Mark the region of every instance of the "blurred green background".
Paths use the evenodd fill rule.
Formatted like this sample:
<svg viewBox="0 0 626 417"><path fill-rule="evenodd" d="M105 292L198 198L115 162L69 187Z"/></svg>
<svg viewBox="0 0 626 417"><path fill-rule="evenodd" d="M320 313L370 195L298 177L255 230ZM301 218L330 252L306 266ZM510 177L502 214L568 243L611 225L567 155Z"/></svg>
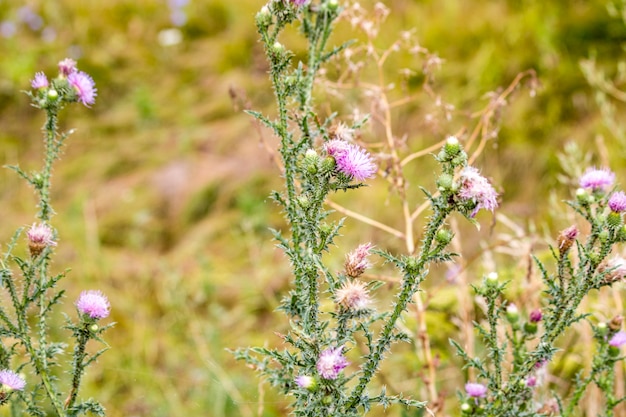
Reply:
<svg viewBox="0 0 626 417"><path fill-rule="evenodd" d="M111 416L285 416L285 401L257 382L256 375L242 364L234 362L227 348L278 343L273 331L285 328L283 317L273 312L290 281L288 262L274 247L267 226L283 227L277 207L266 198L271 190L280 187L280 177L242 105L271 112L273 100L263 53L254 26L254 16L263 0L111 1L78 0L34 1L4 0L0 2L0 164L19 164L26 171L37 168L43 152L39 132L44 119L23 94L37 70L53 76L59 60L71 56L97 83L98 97L92 110L73 105L62 113L63 128L77 128L53 177L54 224L60 235L53 268L72 270L61 285L68 291L63 310L73 314L72 302L82 289L100 289L108 295L113 308L111 320L118 323L105 338L112 347L87 374L82 396L100 399ZM434 82L461 119L485 105L483 94L509 84L520 71L535 69L542 86L534 98L522 90L503 111L499 140L490 143L478 163L503 192L501 210L527 230L537 226L548 235L569 225L551 211L550 192L565 197L569 192L558 180L562 170L558 156L568 141L578 144L581 156L590 151L594 164L610 164L624 184L624 142L619 128L623 115L621 104L588 83L580 64L591 57L621 86L626 26L606 0L584 1L390 0L384 3L392 11L379 40L395 39L400 30L414 30L419 43L445 60ZM0 170L1 242L6 242L16 228L34 222L34 193L9 170ZM434 349L443 361L440 385L451 399L464 380L446 339L459 333L454 323L455 300L441 303L429 318L436 326ZM399 347L399 359L388 364L385 374L420 399L420 360L411 347ZM329 256L330 264L339 267L344 254L359 242L371 240L385 248L401 250L378 232L349 219L337 252ZM444 125L439 135L414 129L427 110L414 105L398 123L419 146L428 146L455 132L460 122ZM345 203L350 209L375 212L385 210L386 188L378 179L365 191L355 192ZM414 182L432 187L433 164L416 167ZM334 42L355 36L344 21ZM435 269L433 279L444 278L444 269ZM391 409L387 415L402 415L400 409ZM55 335L62 339L66 333L59 327ZM456 413L453 399L448 412ZM512 272L517 263L509 258Z"/></svg>

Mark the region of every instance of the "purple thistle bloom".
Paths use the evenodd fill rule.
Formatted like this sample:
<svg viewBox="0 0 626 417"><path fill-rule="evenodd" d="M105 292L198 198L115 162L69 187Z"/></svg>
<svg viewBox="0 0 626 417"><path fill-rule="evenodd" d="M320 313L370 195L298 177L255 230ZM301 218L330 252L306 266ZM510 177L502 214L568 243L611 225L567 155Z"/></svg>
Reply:
<svg viewBox="0 0 626 417"><path fill-rule="evenodd" d="M87 315L94 319L99 319L106 318L110 312L110 304L106 296L102 292L94 290L90 290L88 291L83 291L80 295L76 303L76 306L80 313Z"/></svg>
<svg viewBox="0 0 626 417"><path fill-rule="evenodd" d="M97 94L97 89L95 88L95 84L91 76L81 71L71 72L67 77L67 81L76 91L79 101L87 107L95 103L95 98Z"/></svg>
<svg viewBox="0 0 626 417"><path fill-rule="evenodd" d="M47 225L43 223L38 224L34 223L28 231L27 236L31 244L36 244L44 246L56 246L56 242L54 242L52 229Z"/></svg>
<svg viewBox="0 0 626 417"><path fill-rule="evenodd" d="M459 191L459 196L462 200L476 202L476 206L470 216L473 217L482 207L493 212L498 205L497 199L498 195L493 187L486 178L483 177L475 167L467 166L461 172L460 183L461 181L461 187Z"/></svg>
<svg viewBox="0 0 626 417"><path fill-rule="evenodd" d="M593 190L597 190L600 189L604 190L609 187L612 186L615 180L615 174L607 168L600 169L592 168L588 168L582 176L579 183L582 188L589 188Z"/></svg>
<svg viewBox="0 0 626 417"><path fill-rule="evenodd" d="M608 204L611 210L616 213L620 213L626 211L626 195L624 192L620 191L612 194L609 200Z"/></svg>
<svg viewBox="0 0 626 417"><path fill-rule="evenodd" d="M337 378L339 374L349 363L342 354L343 346L335 348L329 348L320 353L316 367L321 377L325 379L329 379L333 380Z"/></svg>
<svg viewBox="0 0 626 417"><path fill-rule="evenodd" d="M326 152L331 156L335 158L337 169L344 174L358 181L362 181L368 178L373 177L377 169L373 161L371 156L368 152L356 145L351 144L342 140L337 139L326 142L325 146Z"/></svg>
<svg viewBox="0 0 626 417"><path fill-rule="evenodd" d="M291 3L299 7L305 5L310 0L289 0Z"/></svg>
<svg viewBox="0 0 626 417"><path fill-rule="evenodd" d="M609 345L613 347L620 347L625 344L626 344L626 332L622 331L619 332L613 335L609 342Z"/></svg>
<svg viewBox="0 0 626 417"><path fill-rule="evenodd" d="M23 390L26 384L24 379L14 372L10 370L0 370L0 385L11 390L15 390L19 391Z"/></svg>
<svg viewBox="0 0 626 417"><path fill-rule="evenodd" d="M75 72L77 72L76 61L70 58L65 58L65 59L59 62L58 65L59 70L60 74L64 77L66 77Z"/></svg>
<svg viewBox="0 0 626 417"><path fill-rule="evenodd" d="M542 319L542 311L539 309L535 309L530 312L529 318L532 323L537 323L541 321Z"/></svg>
<svg viewBox="0 0 626 417"><path fill-rule="evenodd" d="M46 88L50 85L46 76L43 72L37 72L34 78L31 82L31 87L34 89L39 89Z"/></svg>
<svg viewBox="0 0 626 417"><path fill-rule="evenodd" d="M487 393L487 389L485 385L478 383L467 383L465 386L466 393L471 397L476 398L480 398L485 397Z"/></svg>

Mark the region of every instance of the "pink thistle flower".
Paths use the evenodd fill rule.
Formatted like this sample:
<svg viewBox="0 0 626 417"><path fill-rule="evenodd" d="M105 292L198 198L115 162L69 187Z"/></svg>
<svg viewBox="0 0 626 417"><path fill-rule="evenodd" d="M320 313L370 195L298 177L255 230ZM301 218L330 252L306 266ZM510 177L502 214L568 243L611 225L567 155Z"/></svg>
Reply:
<svg viewBox="0 0 626 417"><path fill-rule="evenodd" d="M65 59L59 62L58 65L59 71L62 77L67 77L71 74L77 71L77 66L76 68L77 62L69 58L65 58Z"/></svg>
<svg viewBox="0 0 626 417"><path fill-rule="evenodd" d="M95 103L95 98L97 94L97 89L95 88L95 84L91 76L81 71L76 71L71 73L67 76L67 80L77 93L78 99L81 103L87 107Z"/></svg>
<svg viewBox="0 0 626 417"><path fill-rule="evenodd" d="M295 380L296 384L300 387L308 390L312 390L316 387L316 382L314 378L308 375L301 375L295 378Z"/></svg>
<svg viewBox="0 0 626 417"><path fill-rule="evenodd" d="M32 256L36 256L40 254L46 247L51 246L56 246L56 243L53 239L53 233L51 228L47 225L43 223L37 224L35 222L27 232L27 236L29 241L29 250Z"/></svg>
<svg viewBox="0 0 626 417"><path fill-rule="evenodd" d="M346 255L345 264L344 263L346 275L355 278L361 275L367 268L371 267L371 264L368 259L369 252L373 246L370 242L363 244L359 245L355 250L351 252Z"/></svg>
<svg viewBox="0 0 626 417"><path fill-rule="evenodd" d="M335 348L329 348L321 352L316 366L321 378L333 380L337 378L339 374L349 363L342 354L343 346Z"/></svg>
<svg viewBox="0 0 626 417"><path fill-rule="evenodd" d="M537 323L541 321L542 319L542 311L539 309L534 309L536 310L532 310L529 315L529 318L532 323Z"/></svg>
<svg viewBox="0 0 626 417"><path fill-rule="evenodd" d="M613 347L620 347L625 344L626 344L626 332L622 331L620 331L612 336L612 337L609 341L609 345Z"/></svg>
<svg viewBox="0 0 626 417"><path fill-rule="evenodd" d="M535 376L529 376L526 380L526 386L531 388L536 386L538 382L537 377Z"/></svg>
<svg viewBox="0 0 626 417"><path fill-rule="evenodd" d="M482 398L486 396L487 392L487 388L485 385L478 383L467 383L465 386L466 393L471 397L476 398Z"/></svg>
<svg viewBox="0 0 626 417"><path fill-rule="evenodd" d="M368 290L363 282L356 280L345 282L340 289L337 290L335 296L337 304L349 310L355 311L359 311L367 309L371 303L371 301Z"/></svg>
<svg viewBox="0 0 626 417"><path fill-rule="evenodd" d="M37 72L34 78L31 82L31 87L34 89L41 89L46 88L50 85L46 76L43 72Z"/></svg>
<svg viewBox="0 0 626 417"><path fill-rule="evenodd" d="M19 391L23 390L26 384L24 379L14 372L10 370L0 370L0 384L3 388L8 389L12 391Z"/></svg>
<svg viewBox="0 0 626 417"><path fill-rule="evenodd" d="M621 191L612 194L608 202L609 207L612 211L616 213L620 213L626 211L626 194Z"/></svg>
<svg viewBox="0 0 626 417"><path fill-rule="evenodd" d="M486 178L483 177L475 167L467 166L461 171L459 196L462 200L469 201L476 203L476 206L470 216L473 218L482 207L493 212L498 206L497 199L498 195L493 187Z"/></svg>
<svg viewBox="0 0 626 417"><path fill-rule="evenodd" d="M338 170L347 176L358 181L362 181L375 175L377 168L372 159L371 155L366 151L358 146L339 139L335 139L325 143L325 149L329 156L335 157L336 165Z"/></svg>
<svg viewBox="0 0 626 417"><path fill-rule="evenodd" d="M87 315L93 319L99 319L106 318L110 312L110 304L106 296L102 292L94 290L90 290L88 291L83 291L80 295L76 303L76 306L80 313Z"/></svg>
<svg viewBox="0 0 626 417"><path fill-rule="evenodd" d="M289 0L291 3L299 7L305 5L310 0Z"/></svg>
<svg viewBox="0 0 626 417"><path fill-rule="evenodd" d="M605 190L613 185L615 178L615 174L607 168L600 169L592 168L588 168L585 172L581 177L579 181L579 185L583 188L589 188L593 190Z"/></svg>

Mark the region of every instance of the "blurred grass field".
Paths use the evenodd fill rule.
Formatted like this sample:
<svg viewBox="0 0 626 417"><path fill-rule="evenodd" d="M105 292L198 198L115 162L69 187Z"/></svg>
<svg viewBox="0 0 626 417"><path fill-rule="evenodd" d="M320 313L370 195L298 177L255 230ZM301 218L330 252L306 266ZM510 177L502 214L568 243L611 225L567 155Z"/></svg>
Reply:
<svg viewBox="0 0 626 417"><path fill-rule="evenodd" d="M111 416L285 416L285 402L266 386L259 385L255 373L235 361L226 348L279 343L274 333L288 326L274 310L289 284L289 265L273 245L267 227L284 227L277 207L267 199L271 190L280 187L280 177L249 118L230 97L233 90L254 108L272 112L273 99L262 50L256 39L254 16L262 1L191 0L184 8L188 21L175 28L166 0L125 1L61 0L54 1L0 1L0 22L14 24L0 27L0 163L34 170L43 155L39 132L43 119L23 94L36 70L54 74L57 62L68 56L77 60L80 68L93 76L99 92L93 109L74 107L63 112L62 127L77 129L53 175L53 204L57 213L52 222L59 232L54 269L72 268L62 285L68 291L63 310L71 314L73 301L82 289L100 289L110 297L114 327L105 338L112 347L87 374L82 396L100 399ZM569 224L555 212L548 196L568 197L570 191L556 179L561 170L557 154L572 140L599 165L610 163L622 184L626 184L624 148L604 123L595 95L580 69L580 61L593 56L613 75L625 56L626 25L606 10L607 0L559 2L532 0L484 1L443 0L435 1L389 0L391 14L380 37L381 45L403 30L413 30L422 45L445 59L435 83L460 118L442 126L440 137L418 129L426 109L414 105L398 120L415 146L428 146L455 132L470 113L484 105L486 93L509 84L518 73L534 68L542 85L535 98L521 91L504 110L499 139L489 145L477 163L503 190L501 211L522 227L548 237ZM446 339L457 336L455 288L442 288L427 318L437 331L432 334L434 349L443 361L439 384L451 398L464 379ZM32 223L35 213L33 192L9 170L0 170L0 199L3 209L0 242L6 242L17 227ZM399 346L397 357L385 364L385 382L420 399L420 360L413 346ZM393 224L395 214L387 211L387 192L382 181L374 181L371 188L338 199L352 210L379 215ZM337 251L328 260L338 268L344 253L360 242L370 240L392 251L401 247L378 232L349 219ZM434 165L427 163L414 168L415 182L432 188ZM468 228L463 245L470 260L482 257L477 235ZM503 274L512 276L523 261L504 256ZM355 37L345 21L337 32L336 42ZM24 6L42 19L39 27L24 19ZM474 262L469 278L478 279L485 262ZM432 281L442 283L446 270L436 267ZM386 413L378 409L373 415L407 415L397 408ZM591 359L583 353L572 369ZM615 110L618 122L624 119L620 106ZM541 254L544 242L531 241ZM56 336L63 338L66 332L59 327Z"/></svg>

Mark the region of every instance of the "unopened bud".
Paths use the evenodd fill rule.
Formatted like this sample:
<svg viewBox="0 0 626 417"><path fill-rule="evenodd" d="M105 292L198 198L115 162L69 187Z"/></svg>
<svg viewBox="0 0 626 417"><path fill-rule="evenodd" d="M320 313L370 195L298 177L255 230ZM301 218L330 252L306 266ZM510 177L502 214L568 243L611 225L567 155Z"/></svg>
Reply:
<svg viewBox="0 0 626 417"><path fill-rule="evenodd" d="M542 319L542 311L539 309L535 309L534 311L533 309L529 315L529 318L532 323L537 323L541 321Z"/></svg>
<svg viewBox="0 0 626 417"><path fill-rule="evenodd" d="M99 326L96 324L92 324L89 328L90 331L94 333L95 333L99 330Z"/></svg>
<svg viewBox="0 0 626 417"><path fill-rule="evenodd" d="M454 180L453 176L448 174L443 173L437 180L437 184L440 191L449 191L453 188Z"/></svg>
<svg viewBox="0 0 626 417"><path fill-rule="evenodd" d="M355 278L361 275L365 270L371 266L371 265L368 259L369 251L374 246L370 243L360 245L354 250L346 255L344 266L346 275Z"/></svg>
<svg viewBox="0 0 626 417"><path fill-rule="evenodd" d="M538 327L537 323L533 322L528 322L524 324L524 330L527 334L532 335L533 335L537 332L538 328Z"/></svg>
<svg viewBox="0 0 626 417"><path fill-rule="evenodd" d="M611 212L607 217L607 223L610 228L616 228L622 225L622 217L621 213L615 212Z"/></svg>
<svg viewBox="0 0 626 417"><path fill-rule="evenodd" d="M322 161L321 167L322 173L326 174L331 172L335 169L336 163L335 157L329 156Z"/></svg>
<svg viewBox="0 0 626 417"><path fill-rule="evenodd" d="M506 315L507 319L511 324L516 323L519 319L519 311L515 304L509 304L506 309Z"/></svg>
<svg viewBox="0 0 626 417"><path fill-rule="evenodd" d="M472 407L469 403L465 402L461 404L460 408L462 413L465 414L470 414L472 411Z"/></svg>
<svg viewBox="0 0 626 417"><path fill-rule="evenodd" d="M616 332L617 331L621 329L624 318L620 315L615 315L611 320L608 325L608 326L611 330Z"/></svg>
<svg viewBox="0 0 626 417"><path fill-rule="evenodd" d="M283 45L279 42L275 42L272 46L273 51L277 54L281 54L283 53L285 49Z"/></svg>
<svg viewBox="0 0 626 417"><path fill-rule="evenodd" d="M271 24L272 20L272 16L270 11L268 7L265 4L260 10L257 14L256 17L256 21L258 26L264 28L268 27Z"/></svg>
<svg viewBox="0 0 626 417"><path fill-rule="evenodd" d="M452 136L448 137L444 146L444 151L449 155L452 157L456 156L459 152L461 150L461 146L458 140L455 136Z"/></svg>
<svg viewBox="0 0 626 417"><path fill-rule="evenodd" d="M53 99L53 100L58 98L58 92L54 89L49 89L47 93L48 98Z"/></svg>
<svg viewBox="0 0 626 417"><path fill-rule="evenodd" d="M578 229L574 224L560 232L559 237L558 235L557 241L559 249L559 252L562 256L568 252L574 243L579 233Z"/></svg>
<svg viewBox="0 0 626 417"><path fill-rule="evenodd" d="M578 188L576 191L576 198L578 202L582 205L587 205L593 202L593 198L586 190L582 188Z"/></svg>
<svg viewBox="0 0 626 417"><path fill-rule="evenodd" d="M450 230L442 228L438 230L436 235L436 239L439 244L443 246L447 245L452 239L454 235Z"/></svg>
<svg viewBox="0 0 626 417"><path fill-rule="evenodd" d="M607 335L609 330L607 324L603 322L600 322L596 327L596 331L600 336L604 336Z"/></svg>
<svg viewBox="0 0 626 417"><path fill-rule="evenodd" d="M490 272L485 278L485 284L488 286L494 287L498 285L498 273L496 272Z"/></svg>

